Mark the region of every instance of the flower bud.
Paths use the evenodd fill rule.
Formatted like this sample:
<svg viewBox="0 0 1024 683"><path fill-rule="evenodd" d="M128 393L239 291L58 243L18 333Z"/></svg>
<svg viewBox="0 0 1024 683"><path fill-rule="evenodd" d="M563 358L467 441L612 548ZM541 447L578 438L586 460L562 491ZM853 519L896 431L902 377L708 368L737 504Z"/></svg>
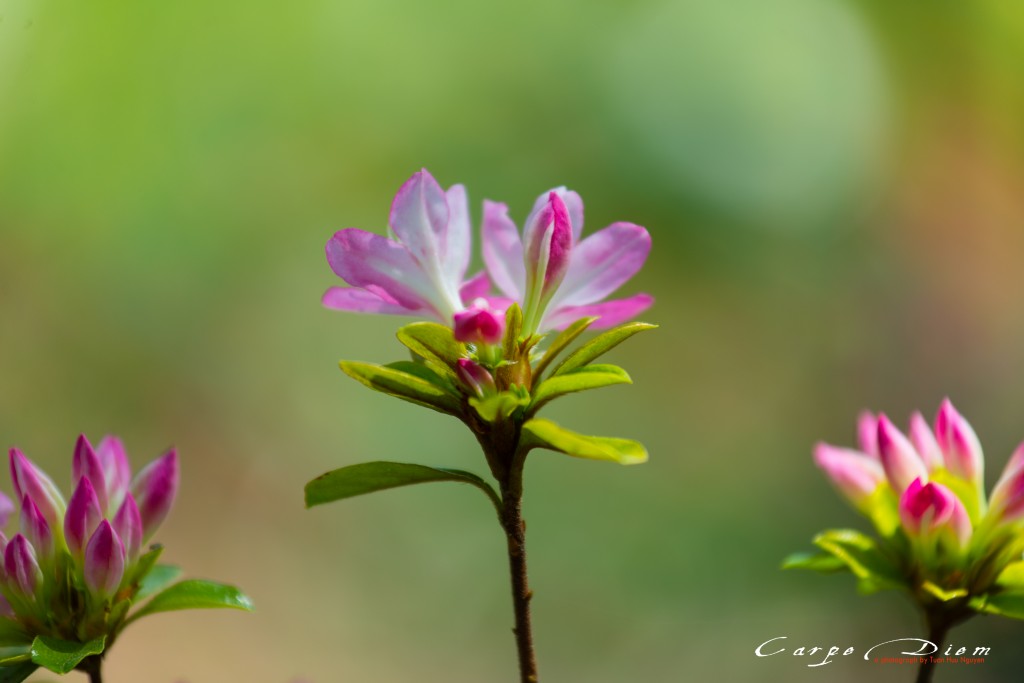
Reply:
<svg viewBox="0 0 1024 683"><path fill-rule="evenodd" d="M141 516L134 498L129 492L126 496L112 522L113 528L124 544L128 562L132 562L139 554L142 545L143 527Z"/></svg>
<svg viewBox="0 0 1024 683"><path fill-rule="evenodd" d="M485 299L480 298L475 300L469 308L454 314L454 336L459 341L478 345L485 344L491 345L500 343L504 332L504 313L491 308Z"/></svg>
<svg viewBox="0 0 1024 683"><path fill-rule="evenodd" d="M11 475L17 497L19 501L26 495L30 496L52 528L57 527L61 522L65 509L65 503L57 486L42 470L38 468L17 448L11 448L10 453L10 463Z"/></svg>
<svg viewBox="0 0 1024 683"><path fill-rule="evenodd" d="M143 526L143 539L149 539L165 518L173 505L179 482L179 466L176 450L172 449L168 453L147 465L136 477L130 488L139 510Z"/></svg>
<svg viewBox="0 0 1024 683"><path fill-rule="evenodd" d="M104 511L117 509L128 492L131 482L131 467L123 444L119 438L112 436L105 436L96 447L95 451L103 472L103 479L106 484L107 496L107 506Z"/></svg>
<svg viewBox="0 0 1024 683"><path fill-rule="evenodd" d="M944 533L954 540L958 549L964 548L970 540L972 530L971 523L963 504L953 492L940 484L933 482L923 484L921 479L915 479L907 488L899 500L899 512L902 525L907 534L913 538Z"/></svg>
<svg viewBox="0 0 1024 683"><path fill-rule="evenodd" d="M78 484L71 497L64 520L64 529L65 539L69 550L74 557L82 558L86 542L96 529L103 517L99 504L98 497L90 480L85 477L78 479Z"/></svg>
<svg viewBox="0 0 1024 683"><path fill-rule="evenodd" d="M0 528L6 526L8 520L16 508L10 498L1 492L0 493Z"/></svg>
<svg viewBox="0 0 1024 683"><path fill-rule="evenodd" d="M975 482L980 486L983 474L983 456L980 443L970 424L958 413L948 398L942 403L935 419L935 436L944 457L946 468L955 475L965 480Z"/></svg>
<svg viewBox="0 0 1024 683"><path fill-rule="evenodd" d="M458 360L457 374L462 382L478 396L481 397L496 391L496 385L493 376L483 367L471 360L463 358Z"/></svg>
<svg viewBox="0 0 1024 683"><path fill-rule="evenodd" d="M877 417L869 411L862 411L858 417L857 427L859 448L862 452L875 458L879 457L877 430Z"/></svg>
<svg viewBox="0 0 1024 683"><path fill-rule="evenodd" d="M101 599L109 598L115 593L124 575L125 563L125 547L108 520L102 520L86 546L84 561L84 577L86 586L93 595Z"/></svg>
<svg viewBox="0 0 1024 683"><path fill-rule="evenodd" d="M870 497L881 483L885 481L885 474L881 465L878 461L857 451L836 447L820 442L815 448L814 457L816 463L825 473L839 492L859 509L865 511Z"/></svg>
<svg viewBox="0 0 1024 683"><path fill-rule="evenodd" d="M548 199L527 220L524 230L524 257L528 283L533 287L540 287L540 300L544 301L560 284L568 267L573 239L572 227L568 211L564 202L557 192L552 191L548 195Z"/></svg>
<svg viewBox="0 0 1024 683"><path fill-rule="evenodd" d="M902 434L884 414L880 413L878 417L878 427L877 431L878 445L881 461L891 486L898 494L902 492L916 479L927 481L928 473L922 460L906 437Z"/></svg>
<svg viewBox="0 0 1024 683"><path fill-rule="evenodd" d="M21 532L33 547L41 564L46 564L54 557L55 549L54 537L49 525L36 504L27 494L23 499L22 504L20 522Z"/></svg>
<svg viewBox="0 0 1024 683"><path fill-rule="evenodd" d="M72 481L76 483L83 477L89 479L99 503L100 510L106 513L107 509L107 486L102 464L87 438L82 434L77 439L72 465Z"/></svg>
<svg viewBox="0 0 1024 683"><path fill-rule="evenodd" d="M932 472L944 465L942 454L931 428L921 413L916 410L912 415L910 421L910 439L916 451L924 463L928 471Z"/></svg>
<svg viewBox="0 0 1024 683"><path fill-rule="evenodd" d="M33 547L21 533L15 535L7 545L4 554L4 569L9 587L28 597L34 596L37 588L42 580L42 573L38 564Z"/></svg>
<svg viewBox="0 0 1024 683"><path fill-rule="evenodd" d="M993 489L989 505L989 514L1005 523L1016 521L1024 517L1024 444L1021 444L1017 449L1006 466L1002 475Z"/></svg>

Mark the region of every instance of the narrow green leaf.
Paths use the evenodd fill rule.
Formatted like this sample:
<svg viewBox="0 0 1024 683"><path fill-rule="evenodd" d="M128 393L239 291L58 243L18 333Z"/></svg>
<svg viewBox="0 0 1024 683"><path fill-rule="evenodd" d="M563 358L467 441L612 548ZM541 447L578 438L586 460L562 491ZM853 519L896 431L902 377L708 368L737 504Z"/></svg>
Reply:
<svg viewBox="0 0 1024 683"><path fill-rule="evenodd" d="M522 426L522 446L528 448L541 447L575 457L616 462L624 465L639 464L647 461L648 455L643 445L635 441L609 437L600 437L583 435L564 428L549 420L534 417Z"/></svg>
<svg viewBox="0 0 1024 683"><path fill-rule="evenodd" d="M226 608L253 611L252 601L236 587L211 581L193 579L179 582L157 594L145 605L131 616L128 621L134 621L144 616L156 613L190 609L205 609Z"/></svg>
<svg viewBox="0 0 1024 683"><path fill-rule="evenodd" d="M582 346L571 354L555 368L554 375L566 373L586 365L635 334L647 330L656 329L657 325L638 322L633 322L616 327L604 332Z"/></svg>
<svg viewBox="0 0 1024 683"><path fill-rule="evenodd" d="M936 584L930 581L925 581L922 585L922 589L943 602L946 602L966 597L970 594L967 588L960 588L952 590L947 590Z"/></svg>
<svg viewBox="0 0 1024 683"><path fill-rule="evenodd" d="M540 377L545 370L563 350L564 350L598 318L594 317L588 317L576 321L556 336L533 368L533 376L535 380Z"/></svg>
<svg viewBox="0 0 1024 683"><path fill-rule="evenodd" d="M1012 590L1024 592L1024 561L1015 561L1005 566L998 576L996 581L999 586Z"/></svg>
<svg viewBox="0 0 1024 683"><path fill-rule="evenodd" d="M459 358L465 356L465 346L454 338L452 329L446 326L431 322L418 322L404 326L398 330L397 335L399 341L415 353L424 358L436 362L444 372L451 373L454 377L454 369Z"/></svg>
<svg viewBox="0 0 1024 683"><path fill-rule="evenodd" d="M328 472L307 483L305 490L305 502L307 508L372 492L421 483L448 481L470 484L484 492L499 511L500 500L492 487L477 475L460 470L384 461L376 461L348 466Z"/></svg>
<svg viewBox="0 0 1024 683"><path fill-rule="evenodd" d="M31 645L31 658L33 663L43 667L55 673L64 674L71 672L86 656L101 654L105 646L106 636L84 643L63 640L45 636L37 636Z"/></svg>
<svg viewBox="0 0 1024 683"><path fill-rule="evenodd" d="M513 358L516 354L515 352L518 346L518 339L522 330L523 318L522 311L518 303L513 303L506 311L505 331L502 342L503 354L505 358Z"/></svg>
<svg viewBox="0 0 1024 683"><path fill-rule="evenodd" d="M20 683L25 680L30 676L38 669L38 665L30 661L28 661L20 664L0 667L0 683Z"/></svg>
<svg viewBox="0 0 1024 683"><path fill-rule="evenodd" d="M876 541L863 533L853 530L831 530L820 533L814 540L814 544L844 562L853 574L862 580L881 588L901 588L906 586L906 580L898 569L884 554L879 548Z"/></svg>
<svg viewBox="0 0 1024 683"><path fill-rule="evenodd" d="M385 364L384 367L400 371L420 378L454 396L458 395L454 390L451 382L444 376L433 370L431 366L423 362L402 360Z"/></svg>
<svg viewBox="0 0 1024 683"><path fill-rule="evenodd" d="M567 372L557 374L545 380L534 390L533 401L530 407L531 414L537 410L546 403L565 394L583 391L619 384L631 384L632 382L627 372L618 366L607 364L592 364Z"/></svg>
<svg viewBox="0 0 1024 683"><path fill-rule="evenodd" d="M848 570L846 563L829 553L820 552L816 553L801 552L792 554L783 560L781 569L804 569L816 571L823 573L833 573Z"/></svg>
<svg viewBox="0 0 1024 683"><path fill-rule="evenodd" d="M974 610L1018 619L1024 619L1024 592L1016 591L1008 591L980 596L970 601L970 605Z"/></svg>
<svg viewBox="0 0 1024 683"><path fill-rule="evenodd" d="M457 415L461 412L462 407L459 400L446 391L421 378L403 371L363 362L341 361L340 366L345 373L372 389L448 414Z"/></svg>
<svg viewBox="0 0 1024 683"><path fill-rule="evenodd" d="M518 408L527 406L530 402L530 395L524 390L520 392L509 390L481 398L472 397L468 401L484 421L491 422L511 416Z"/></svg>
<svg viewBox="0 0 1024 683"><path fill-rule="evenodd" d="M0 667L4 667L23 662L29 661L32 656L31 638L28 642L12 645L0 647Z"/></svg>
<svg viewBox="0 0 1024 683"><path fill-rule="evenodd" d="M156 593L175 580L181 575L182 571L179 567L170 565L155 565L145 576L141 578L140 586L134 597L135 600L141 600Z"/></svg>

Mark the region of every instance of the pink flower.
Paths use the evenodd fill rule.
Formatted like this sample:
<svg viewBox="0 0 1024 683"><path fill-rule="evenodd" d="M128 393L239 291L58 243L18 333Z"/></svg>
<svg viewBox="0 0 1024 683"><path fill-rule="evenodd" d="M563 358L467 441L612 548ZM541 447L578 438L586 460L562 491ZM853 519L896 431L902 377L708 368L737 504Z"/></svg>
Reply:
<svg viewBox="0 0 1024 683"><path fill-rule="evenodd" d="M989 508L989 513L1004 523L1016 521L1024 517L1024 444L1021 444L1014 453L1004 469L1003 473L992 492Z"/></svg>
<svg viewBox="0 0 1024 683"><path fill-rule="evenodd" d="M646 260L651 246L650 236L643 227L631 223L617 222L579 241L583 225L583 204L578 194L561 187L541 194L527 219L522 240L504 204L484 201L483 254L489 276L506 298L522 303L525 319L533 324L523 324L526 331L560 329L583 317L598 316L594 328L611 327L637 315L654 303L649 294L639 294L623 299L603 301L638 272Z"/></svg>
<svg viewBox="0 0 1024 683"><path fill-rule="evenodd" d="M980 443L972 427L957 411L947 397L942 403L935 419L935 436L944 458L946 468L955 475L981 486L983 475L983 455Z"/></svg>
<svg viewBox="0 0 1024 683"><path fill-rule="evenodd" d="M901 494L916 478L926 482L928 478L928 471L923 461L910 442L890 420L883 414L879 414L877 424L877 436L879 455L889 481L894 491Z"/></svg>
<svg viewBox="0 0 1024 683"><path fill-rule="evenodd" d="M454 313L465 309L464 303L487 293L490 285L484 275L463 281L470 260L471 232L465 189L460 185L453 185L446 193L425 169L412 176L397 192L391 208L388 226L395 239L354 228L339 230L326 244L326 254L330 266L350 287L332 287L323 295L322 304L329 308L346 311L430 317L446 325L452 325Z"/></svg>
<svg viewBox="0 0 1024 683"><path fill-rule="evenodd" d="M972 531L971 523L963 504L953 492L940 484L932 482L925 484L919 479L915 479L906 489L900 499L899 512L902 526L910 537L915 538L945 531L949 531L960 549L965 547L970 539Z"/></svg>
<svg viewBox="0 0 1024 683"><path fill-rule="evenodd" d="M871 496L885 480L885 474L878 460L860 452L819 443L814 450L814 459L819 468L823 470L841 494L849 500L857 508L865 511Z"/></svg>
<svg viewBox="0 0 1024 683"><path fill-rule="evenodd" d="M505 320L503 311L493 309L485 298L477 298L467 310L458 312L454 315L454 338L461 342L477 344L498 344L503 338Z"/></svg>

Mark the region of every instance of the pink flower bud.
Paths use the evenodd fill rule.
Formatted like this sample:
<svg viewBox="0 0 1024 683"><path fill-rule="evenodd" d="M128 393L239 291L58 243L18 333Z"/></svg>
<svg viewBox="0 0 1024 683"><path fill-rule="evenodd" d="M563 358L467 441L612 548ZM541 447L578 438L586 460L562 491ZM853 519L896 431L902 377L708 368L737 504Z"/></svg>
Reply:
<svg viewBox="0 0 1024 683"><path fill-rule="evenodd" d="M96 447L95 451L102 468L104 481L107 488L107 506L104 511L117 509L128 492L131 482L131 467L123 444L119 438L112 436L105 436Z"/></svg>
<svg viewBox="0 0 1024 683"><path fill-rule="evenodd" d="M64 520L64 529L65 539L69 550L74 557L82 558L86 542L93 533L103 518L97 495L91 482L88 478L83 477L78 480L78 484L71 497Z"/></svg>
<svg viewBox="0 0 1024 683"><path fill-rule="evenodd" d="M10 452L10 466L12 479L18 500L28 495L35 503L52 528L56 528L61 522L65 509L65 502L58 488L54 483L42 470L38 468L16 448L12 448Z"/></svg>
<svg viewBox="0 0 1024 683"><path fill-rule="evenodd" d="M143 539L149 539L165 518L173 505L179 483L179 466L176 450L172 449L168 453L147 465L136 477L131 488L141 516L143 527Z"/></svg>
<svg viewBox="0 0 1024 683"><path fill-rule="evenodd" d="M814 458L816 463L825 473L839 492L858 508L863 510L869 498L881 483L885 481L885 474L881 465L878 461L860 452L820 443L815 447Z"/></svg>
<svg viewBox="0 0 1024 683"><path fill-rule="evenodd" d="M115 593L124 575L125 563L125 547L108 520L102 520L86 546L84 561L84 577L86 585L90 592L101 599L107 599Z"/></svg>
<svg viewBox="0 0 1024 683"><path fill-rule="evenodd" d="M899 512L902 525L907 534L913 538L930 535L937 532L949 531L960 549L965 547L970 539L972 531L971 523L963 504L953 492L940 484L932 482L923 485L921 479L915 479L901 496L899 504Z"/></svg>
<svg viewBox="0 0 1024 683"><path fill-rule="evenodd" d="M862 411L858 417L857 429L858 435L858 444L862 452L875 458L879 457L877 430L877 417L869 411Z"/></svg>
<svg viewBox="0 0 1024 683"><path fill-rule="evenodd" d="M22 504L20 522L21 532L36 551L39 562L44 565L53 558L55 550L54 537L49 525L36 504L27 494L23 499Z"/></svg>
<svg viewBox="0 0 1024 683"><path fill-rule="evenodd" d="M1020 444L1007 464L1001 477L993 489L989 506L989 514L1004 522L1012 522L1024 518L1024 444Z"/></svg>
<svg viewBox="0 0 1024 683"><path fill-rule="evenodd" d="M103 467L96 453L83 433L77 439L72 466L72 480L75 485L83 477L89 479L92 485L99 503L100 511L107 512L107 486Z"/></svg>
<svg viewBox="0 0 1024 683"><path fill-rule="evenodd" d="M41 582L43 577L37 561L33 547L21 533L15 535L7 545L4 554L4 567L8 586L26 596L34 596L37 588Z"/></svg>
<svg viewBox="0 0 1024 683"><path fill-rule="evenodd" d="M483 367L471 360L463 358L458 360L457 374L462 382L475 393L480 397L496 391L496 385L493 376Z"/></svg>
<svg viewBox="0 0 1024 683"><path fill-rule="evenodd" d="M15 509L14 505L10 498L1 492L0 493L0 528L6 526L8 520Z"/></svg>
<svg viewBox="0 0 1024 683"><path fill-rule="evenodd" d="M927 481L928 473L922 460L906 437L902 434L884 414L880 413L878 417L878 426L877 433L880 458L891 486L898 494L902 492L916 479Z"/></svg>
<svg viewBox="0 0 1024 683"><path fill-rule="evenodd" d="M956 476L980 485L983 474L983 456L980 443L972 427L956 410L948 397L942 403L935 419L935 436L944 457L946 468Z"/></svg>
<svg viewBox="0 0 1024 683"><path fill-rule="evenodd" d="M910 421L910 430L909 435L916 451L921 458L930 473L944 465L942 454L931 428L920 412L916 411L912 415Z"/></svg>
<svg viewBox="0 0 1024 683"><path fill-rule="evenodd" d="M504 331L504 313L491 308L486 300L481 298L475 300L469 308L454 314L454 336L458 341L475 344L496 344L501 342Z"/></svg>
<svg viewBox="0 0 1024 683"><path fill-rule="evenodd" d="M541 299L543 300L556 289L561 282L568 267L573 240L572 227L568 211L564 202L557 192L551 191L548 195L548 200L528 218L524 230L524 256L528 282L533 286L541 286Z"/></svg>
<svg viewBox="0 0 1024 683"><path fill-rule="evenodd" d="M125 546L128 562L132 562L139 554L143 540L143 525L140 513L133 496L129 493L127 494L112 523L114 530L122 540Z"/></svg>

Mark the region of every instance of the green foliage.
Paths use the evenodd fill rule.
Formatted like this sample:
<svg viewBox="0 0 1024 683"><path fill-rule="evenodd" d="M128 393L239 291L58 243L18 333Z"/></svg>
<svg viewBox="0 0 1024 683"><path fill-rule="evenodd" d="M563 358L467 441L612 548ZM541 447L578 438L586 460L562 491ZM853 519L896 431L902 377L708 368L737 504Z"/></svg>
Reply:
<svg viewBox="0 0 1024 683"><path fill-rule="evenodd" d="M842 560L827 552L803 552L792 554L783 560L781 569L804 569L826 573L834 573L848 570L848 565Z"/></svg>
<svg viewBox="0 0 1024 683"><path fill-rule="evenodd" d="M26 644L31 641L31 637L24 630L19 623L9 619L0 619L0 647L15 646Z"/></svg>
<svg viewBox="0 0 1024 683"><path fill-rule="evenodd" d="M253 611L252 601L236 587L211 581L194 579L179 582L157 594L145 605L129 618L129 622L154 613L191 609L230 608L248 611Z"/></svg>
<svg viewBox="0 0 1024 683"><path fill-rule="evenodd" d="M172 565L155 565L142 579L138 590L135 596L135 600L142 600L156 593L175 580L181 575L182 571L180 568Z"/></svg>
<svg viewBox="0 0 1024 683"><path fill-rule="evenodd" d="M865 592L873 592L879 590L893 588L907 588L907 582L898 568L879 547L876 540L858 531L845 529L843 530L829 530L821 533L814 540L814 544L844 563L849 570L859 579L859 587Z"/></svg>
<svg viewBox="0 0 1024 683"><path fill-rule="evenodd" d="M471 397L469 403L484 421L493 422L499 419L507 419L518 409L529 405L531 401L529 393L524 389L516 385L513 389L481 398Z"/></svg>
<svg viewBox="0 0 1024 683"><path fill-rule="evenodd" d="M619 384L631 384L632 382L627 372L618 366L607 364L589 365L565 372L558 373L542 382L534 389L533 400L530 406L530 414L535 413L538 409L551 400L569 393L584 391Z"/></svg>
<svg viewBox="0 0 1024 683"><path fill-rule="evenodd" d="M460 399L449 391L416 375L399 369L367 363L351 361L340 361L340 367L345 373L370 388L446 414L459 415L462 411Z"/></svg>
<svg viewBox="0 0 1024 683"><path fill-rule="evenodd" d="M1018 590L1012 590L988 594L972 599L970 603L971 608L981 612L1003 616L1016 619L1024 619L1024 591Z"/></svg>
<svg viewBox="0 0 1024 683"><path fill-rule="evenodd" d="M569 372L588 364L632 336L645 330L656 329L657 325L639 322L634 322L618 326L604 332L582 346L571 354L555 368L554 373L556 375Z"/></svg>
<svg viewBox="0 0 1024 683"><path fill-rule="evenodd" d="M31 661L25 661L20 663L8 665L0 665L0 683L20 683L29 677L38 669L38 665Z"/></svg>
<svg viewBox="0 0 1024 683"><path fill-rule="evenodd" d="M624 439L583 435L564 428L546 419L535 418L526 422L522 428L521 447L529 448L540 447L575 457L615 462L624 465L639 464L647 461L648 455L643 445L635 441Z"/></svg>
<svg viewBox="0 0 1024 683"><path fill-rule="evenodd" d="M557 335L548 346L543 355L533 367L534 379L539 378L556 357L564 350L595 321L598 317L589 317L578 320Z"/></svg>
<svg viewBox="0 0 1024 683"><path fill-rule="evenodd" d="M16 664L30 660L32 648L30 640L26 642L18 645L13 645L0 647L0 667Z"/></svg>
<svg viewBox="0 0 1024 683"><path fill-rule="evenodd" d="M64 674L71 672L86 656L102 654L105 646L106 636L82 643L43 636L38 636L33 642L31 648L31 659L34 664L44 667L55 673Z"/></svg>
<svg viewBox="0 0 1024 683"><path fill-rule="evenodd" d="M455 469L437 468L414 464L380 461L376 461L348 466L324 474L309 482L305 488L305 501L307 508L372 492L415 484L442 481L450 481L469 484L483 491L499 510L500 502L497 495L491 486L475 474Z"/></svg>
<svg viewBox="0 0 1024 683"><path fill-rule="evenodd" d="M417 322L405 326L398 330L397 338L416 355L424 359L431 369L439 374L454 378L458 359L465 356L465 345L455 339L451 328L432 322Z"/></svg>

